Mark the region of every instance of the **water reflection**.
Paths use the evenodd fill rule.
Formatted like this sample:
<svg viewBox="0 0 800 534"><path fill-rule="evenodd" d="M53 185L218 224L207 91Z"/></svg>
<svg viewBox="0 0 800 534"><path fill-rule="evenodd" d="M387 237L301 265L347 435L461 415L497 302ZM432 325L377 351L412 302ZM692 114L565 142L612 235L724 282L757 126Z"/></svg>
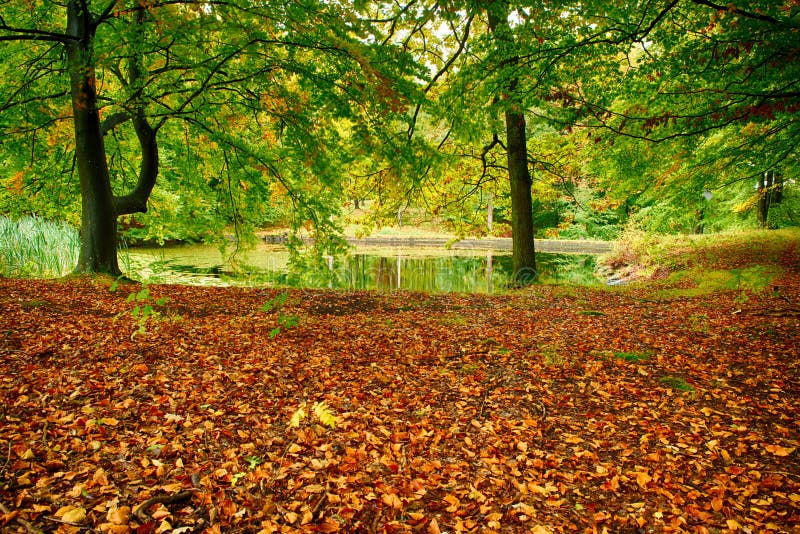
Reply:
<svg viewBox="0 0 800 534"><path fill-rule="evenodd" d="M434 292L472 292L491 293L506 290L513 278L511 255L507 252L487 251L454 251L443 249L373 249L362 251L357 250L345 257L326 257L321 265L299 269L290 267L286 249L251 252L238 259L236 266L232 265L214 248L193 246L132 250L129 254L130 272L152 282L179 283L206 285L274 285L318 288L395 290L400 289ZM597 283L594 277L595 257L591 255L557 254L537 254L538 281L549 283L575 283L583 285Z"/></svg>
<svg viewBox="0 0 800 534"><path fill-rule="evenodd" d="M495 292L505 290L513 279L512 259L510 255L487 252L481 256L407 257L400 253L396 256L354 254L340 262L332 271L333 277L328 286L341 288L394 290L401 289L441 292ZM595 283L593 273L595 265L594 256L541 254L537 258L539 281L552 283L556 282Z"/></svg>

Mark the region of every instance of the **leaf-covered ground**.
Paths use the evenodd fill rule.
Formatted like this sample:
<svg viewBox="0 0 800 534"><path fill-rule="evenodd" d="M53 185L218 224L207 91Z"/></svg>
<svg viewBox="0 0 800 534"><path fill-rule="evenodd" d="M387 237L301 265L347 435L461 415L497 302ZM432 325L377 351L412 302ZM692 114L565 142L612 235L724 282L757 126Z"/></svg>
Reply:
<svg viewBox="0 0 800 534"><path fill-rule="evenodd" d="M800 527L800 279L798 250L793 247L713 256L717 269L737 268L736 288L709 292L687 277L614 290L542 286L498 296L290 290L284 303L279 290L149 286L137 302L127 299L141 287L86 280L56 281L0 280L0 529L4 532L623 532L797 532ZM778 273L765 287L741 274ZM334 428L323 424L325 408L336 417ZM756 261L766 267L740 270Z"/></svg>

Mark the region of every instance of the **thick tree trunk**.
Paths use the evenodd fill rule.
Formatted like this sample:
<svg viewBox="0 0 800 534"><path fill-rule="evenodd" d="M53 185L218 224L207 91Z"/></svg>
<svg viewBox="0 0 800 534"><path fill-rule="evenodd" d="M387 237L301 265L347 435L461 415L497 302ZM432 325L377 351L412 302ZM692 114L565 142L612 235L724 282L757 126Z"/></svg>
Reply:
<svg viewBox="0 0 800 534"><path fill-rule="evenodd" d="M95 59L93 55L94 27L87 3L81 0L70 0L68 6L67 34L75 39L67 45L77 162L82 199L81 246L76 273L102 273L117 276L121 274L117 257L117 216L139 212L146 212L148 199L156 182L159 167L156 131L147 121L142 107L138 107L132 116L122 112L108 117L104 124L100 121L95 74ZM133 124L141 149L142 162L137 185L128 195L114 197L112 190L104 143L104 133L130 120ZM133 87L142 77L141 57L134 57L130 64L130 83ZM145 9L135 12L134 21L141 29L145 18Z"/></svg>
<svg viewBox="0 0 800 534"><path fill-rule="evenodd" d="M531 189L532 182L528 165L526 135L526 124L524 112L514 100L514 94L518 81L513 73L506 83L507 92L505 118L507 145L507 160L512 202L512 241L513 245L512 258L515 283L526 284L534 281L537 275L536 271ZM509 40L511 32L508 23L508 7L504 0L489 3L487 10L490 31L499 40ZM507 65L516 65L518 58L512 57L505 60Z"/></svg>
<svg viewBox="0 0 800 534"><path fill-rule="evenodd" d="M92 44L94 37L91 16L85 3L71 0L68 6L67 33L75 39L66 46L69 66L77 165L82 199L81 246L76 273L104 273L116 276L120 274L117 258L116 241L116 217L99 114Z"/></svg>

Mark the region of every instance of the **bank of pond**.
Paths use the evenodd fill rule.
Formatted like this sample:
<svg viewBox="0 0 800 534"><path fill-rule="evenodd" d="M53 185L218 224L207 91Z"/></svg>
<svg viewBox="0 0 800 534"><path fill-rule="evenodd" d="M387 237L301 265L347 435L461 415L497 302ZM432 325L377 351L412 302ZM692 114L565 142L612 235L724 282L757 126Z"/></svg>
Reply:
<svg viewBox="0 0 800 534"><path fill-rule="evenodd" d="M315 288L394 290L398 289L437 292L468 292L495 293L507 289L514 280L511 252L507 250L452 249L437 247L358 247L343 255L324 257L320 263L291 264L289 251L284 246L261 243L254 249L233 254L211 245L183 245L129 249L121 255L122 268L130 277L154 283L180 283L198 285L236 285L251 286L272 285ZM524 280L545 283L566 283L588 285L603 282L595 276L597 254L578 254L538 253L536 271L522 273Z"/></svg>

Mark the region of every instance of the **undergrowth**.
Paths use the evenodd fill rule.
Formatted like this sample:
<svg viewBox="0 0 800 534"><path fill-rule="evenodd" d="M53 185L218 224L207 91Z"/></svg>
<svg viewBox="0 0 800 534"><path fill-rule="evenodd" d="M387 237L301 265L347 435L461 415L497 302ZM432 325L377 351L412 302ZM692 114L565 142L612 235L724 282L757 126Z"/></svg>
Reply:
<svg viewBox="0 0 800 534"><path fill-rule="evenodd" d="M80 244L78 230L63 222L46 220L36 216L32 216L15 219L0 215L0 275L7 277L36 278L47 278L64 276L73 271L77 263Z"/></svg>
<svg viewBox="0 0 800 534"><path fill-rule="evenodd" d="M721 290L741 290L760 291L767 287L773 279L781 274L780 254L792 244L800 242L800 230L794 229L768 230L754 230L715 234L689 235L667 235L647 233L629 228L616 243L613 251L603 260L603 264L612 269L627 281L659 281L666 287L679 290L680 294L692 295Z"/></svg>

